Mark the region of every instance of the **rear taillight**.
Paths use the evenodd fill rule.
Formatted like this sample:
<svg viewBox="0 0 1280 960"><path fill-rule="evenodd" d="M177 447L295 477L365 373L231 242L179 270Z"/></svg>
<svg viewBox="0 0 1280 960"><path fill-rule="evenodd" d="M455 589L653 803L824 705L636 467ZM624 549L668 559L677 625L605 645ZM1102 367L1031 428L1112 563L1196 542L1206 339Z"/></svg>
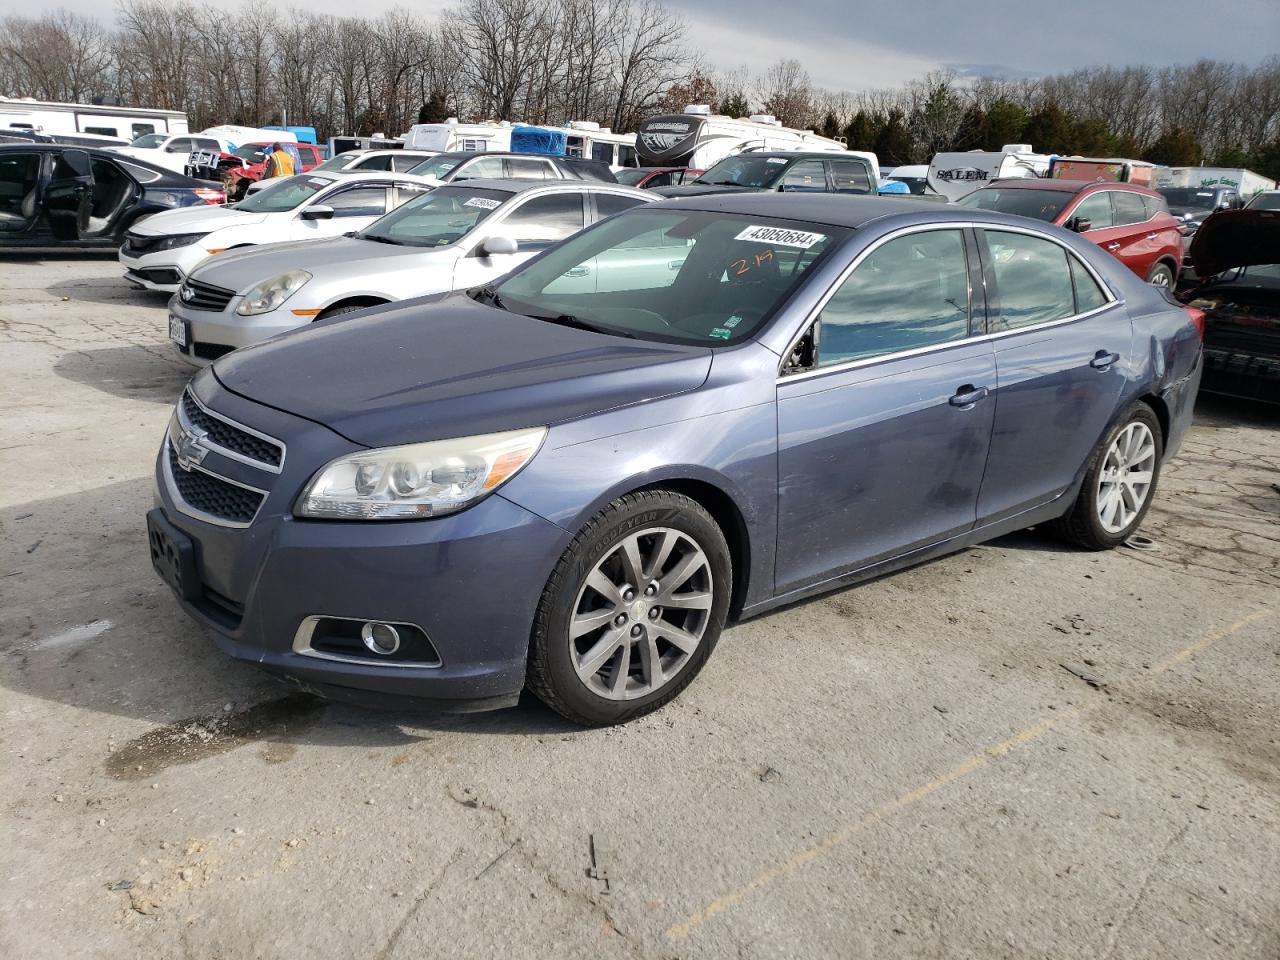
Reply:
<svg viewBox="0 0 1280 960"><path fill-rule="evenodd" d="M225 202L225 193L222 189L204 188L197 188L192 192L204 202L208 204L221 204Z"/></svg>
<svg viewBox="0 0 1280 960"><path fill-rule="evenodd" d="M1195 307L1189 306L1182 307L1187 313L1192 324L1196 329L1201 339L1203 340L1205 331L1205 313L1201 310Z"/></svg>

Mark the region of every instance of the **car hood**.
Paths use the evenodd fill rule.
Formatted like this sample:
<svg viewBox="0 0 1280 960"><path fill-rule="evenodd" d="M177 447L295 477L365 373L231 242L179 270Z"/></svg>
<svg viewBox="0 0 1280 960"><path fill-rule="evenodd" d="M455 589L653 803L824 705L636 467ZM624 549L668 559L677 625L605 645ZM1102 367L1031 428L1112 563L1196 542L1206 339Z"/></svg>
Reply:
<svg viewBox="0 0 1280 960"><path fill-rule="evenodd" d="M1197 274L1202 277L1209 277L1236 267L1280 263L1280 211L1256 210L1245 209L1220 211L1206 218L1194 234L1189 251Z"/></svg>
<svg viewBox="0 0 1280 960"><path fill-rule="evenodd" d="M130 232L145 236L170 235L212 231L234 226L245 226L262 223L268 214L243 212L230 207L205 205L198 207L159 212L146 217L130 227Z"/></svg>
<svg viewBox="0 0 1280 960"><path fill-rule="evenodd" d="M476 303L461 295L415 300L309 326L222 357L214 363L213 373L226 388L249 399L322 424L355 442L375 447L471 435L566 421L691 390L701 385L709 374L712 352L709 348L633 340L558 325Z"/></svg>
<svg viewBox="0 0 1280 960"><path fill-rule="evenodd" d="M259 245L225 253L194 271L193 278L241 294L259 282L293 270L302 269L329 280L340 274L363 273L365 267L385 269L389 260L417 254L416 264L422 264L422 255L447 248L433 248L393 245L347 237L307 240Z"/></svg>
<svg viewBox="0 0 1280 960"><path fill-rule="evenodd" d="M666 197L673 198L747 192L761 192L761 188L733 185L703 184L693 183L666 187L652 188L654 192Z"/></svg>

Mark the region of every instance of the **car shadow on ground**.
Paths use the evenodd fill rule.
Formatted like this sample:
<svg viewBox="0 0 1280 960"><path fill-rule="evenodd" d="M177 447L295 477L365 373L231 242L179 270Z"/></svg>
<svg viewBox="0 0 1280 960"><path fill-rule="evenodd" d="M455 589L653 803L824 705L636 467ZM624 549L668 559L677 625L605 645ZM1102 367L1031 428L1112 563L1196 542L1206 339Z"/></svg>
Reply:
<svg viewBox="0 0 1280 960"><path fill-rule="evenodd" d="M64 354L53 364L53 372L65 379L92 387L117 397L163 404L175 404L196 369L179 357L175 349L165 344L158 343L154 345L134 345L97 349L80 350Z"/></svg>
<svg viewBox="0 0 1280 960"><path fill-rule="evenodd" d="M45 288L50 295L75 301L107 305L134 305L142 307L165 308L171 295L138 287L120 277L97 277L88 279L60 281Z"/></svg>
<svg viewBox="0 0 1280 960"><path fill-rule="evenodd" d="M413 743L442 733L561 736L578 730L528 694L514 708L485 714L455 714L355 707L323 700L279 681L253 666L226 657L180 607L150 566L143 515L152 504L150 475L60 497L0 509L0 590L6 598L0 610L0 685L18 695L61 703L89 713L144 721L152 727L134 739L116 743L105 769L118 780L154 774L158 769L257 743L269 752L304 744L376 747Z"/></svg>

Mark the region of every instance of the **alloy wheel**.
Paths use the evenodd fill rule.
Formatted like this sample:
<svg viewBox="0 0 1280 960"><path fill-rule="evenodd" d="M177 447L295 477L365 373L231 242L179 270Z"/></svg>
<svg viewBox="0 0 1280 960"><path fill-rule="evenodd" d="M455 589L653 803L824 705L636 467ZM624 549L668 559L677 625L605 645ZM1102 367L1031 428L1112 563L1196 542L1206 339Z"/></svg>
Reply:
<svg viewBox="0 0 1280 960"><path fill-rule="evenodd" d="M1132 421L1118 434L1106 453L1098 479L1097 495L1095 501L1100 523L1108 533L1118 534L1132 524L1142 509L1148 497L1154 476L1156 453L1155 439L1149 427L1141 421Z"/></svg>
<svg viewBox="0 0 1280 960"><path fill-rule="evenodd" d="M709 622L715 589L710 562L702 547L688 533L667 527L655 527L628 534L596 563L578 593L568 628L570 659L582 683L597 696L612 700L630 700L649 695L674 680L698 649Z"/></svg>

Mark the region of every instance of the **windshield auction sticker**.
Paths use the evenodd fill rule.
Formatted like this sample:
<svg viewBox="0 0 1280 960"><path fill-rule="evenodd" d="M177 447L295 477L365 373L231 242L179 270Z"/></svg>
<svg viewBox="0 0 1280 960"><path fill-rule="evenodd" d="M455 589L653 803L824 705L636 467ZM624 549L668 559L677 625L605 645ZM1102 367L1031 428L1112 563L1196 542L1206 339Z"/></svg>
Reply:
<svg viewBox="0 0 1280 960"><path fill-rule="evenodd" d="M827 238L824 234L794 230L785 228L759 225L751 225L741 232L733 239L806 249Z"/></svg>
<svg viewBox="0 0 1280 960"><path fill-rule="evenodd" d="M464 202L463 206L475 207L485 209L494 209L500 206L500 201L494 199L481 197L473 197Z"/></svg>

